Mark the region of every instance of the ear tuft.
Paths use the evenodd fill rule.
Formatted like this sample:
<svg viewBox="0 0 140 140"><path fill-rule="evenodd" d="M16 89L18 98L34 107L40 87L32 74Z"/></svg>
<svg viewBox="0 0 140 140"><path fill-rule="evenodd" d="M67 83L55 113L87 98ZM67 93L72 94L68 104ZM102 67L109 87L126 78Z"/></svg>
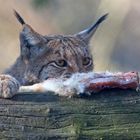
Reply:
<svg viewBox="0 0 140 140"><path fill-rule="evenodd" d="M82 31L75 35L81 37L83 39L87 42L89 42L89 41L94 34L97 29L102 22L107 18L108 14L109 13L106 14L101 17L92 25L88 28Z"/></svg>
<svg viewBox="0 0 140 140"><path fill-rule="evenodd" d="M14 14L18 21L23 25L25 24L24 20L23 19L16 10L14 10Z"/></svg>
<svg viewBox="0 0 140 140"><path fill-rule="evenodd" d="M97 20L95 24L92 25L94 26L90 26L92 27L88 29L90 30L87 30L87 33L90 33L93 29L97 29L98 26L105 20L106 20L107 16L108 18L108 13L104 15Z"/></svg>

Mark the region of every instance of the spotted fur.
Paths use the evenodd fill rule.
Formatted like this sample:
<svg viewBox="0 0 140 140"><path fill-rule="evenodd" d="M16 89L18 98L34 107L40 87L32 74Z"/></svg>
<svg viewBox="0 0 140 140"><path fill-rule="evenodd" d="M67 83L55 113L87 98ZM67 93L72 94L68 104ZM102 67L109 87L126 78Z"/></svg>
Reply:
<svg viewBox="0 0 140 140"><path fill-rule="evenodd" d="M15 15L18 20L22 25L22 30L20 34L20 55L17 59L14 65L8 69L3 73L6 75L0 75L0 97L2 97L6 98L11 97L18 91L19 87L19 85L31 85L36 83L41 82L49 78L56 78L61 77L68 78L74 73L88 72L93 70L93 61L92 56L89 49L89 41L90 39L101 22L105 19L106 15L102 17L94 24L89 28L83 31L73 35L63 35L45 36L41 35L35 31L33 30L31 26L25 23L25 22L19 14L15 11Z"/></svg>

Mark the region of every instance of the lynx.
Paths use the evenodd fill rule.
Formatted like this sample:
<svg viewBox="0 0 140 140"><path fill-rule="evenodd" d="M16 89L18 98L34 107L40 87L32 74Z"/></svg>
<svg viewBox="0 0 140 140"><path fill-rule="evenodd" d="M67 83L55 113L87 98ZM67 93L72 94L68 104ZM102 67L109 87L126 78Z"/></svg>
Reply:
<svg viewBox="0 0 140 140"><path fill-rule="evenodd" d="M103 15L102 17L97 20L97 22L88 28L80 32L73 35L46 35L44 36L36 32L30 25L26 24L22 17L15 11L14 11L16 18L20 22L22 26L22 30L20 34L20 54L15 63L1 75L0 76L0 97L5 98L10 98L18 92L20 86L26 85L30 85L41 82L49 78L57 78L61 77L68 78L74 73L80 73L84 72L84 73L92 71L94 67L92 56L89 49L89 43L91 38L102 21L106 20L107 14Z"/></svg>

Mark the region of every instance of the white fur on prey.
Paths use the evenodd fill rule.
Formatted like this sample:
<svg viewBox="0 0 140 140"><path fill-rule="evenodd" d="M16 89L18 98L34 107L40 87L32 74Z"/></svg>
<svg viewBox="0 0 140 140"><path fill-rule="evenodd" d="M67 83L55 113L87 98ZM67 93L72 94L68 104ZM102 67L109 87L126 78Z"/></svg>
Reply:
<svg viewBox="0 0 140 140"><path fill-rule="evenodd" d="M76 95L78 95L85 92L85 88L88 86L86 82L82 82L83 80L92 78L93 80L94 78L94 82L98 82L99 79L101 81L103 77L107 82L108 80L109 79L104 77L110 77L114 75L113 73L107 72L101 73L101 77L100 78L100 73L88 72L90 73L76 73L72 75L69 79L65 79L61 78L55 79L56 78L49 79L41 83L35 84L31 86L24 86L20 88L19 92L44 92L51 91L61 96L66 96L70 97ZM119 74L118 72L117 74Z"/></svg>

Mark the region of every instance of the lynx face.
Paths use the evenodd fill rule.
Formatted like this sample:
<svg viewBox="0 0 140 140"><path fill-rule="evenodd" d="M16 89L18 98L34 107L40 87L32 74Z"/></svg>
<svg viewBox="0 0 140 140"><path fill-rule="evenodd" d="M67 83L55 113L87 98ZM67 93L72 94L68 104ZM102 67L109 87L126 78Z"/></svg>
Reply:
<svg viewBox="0 0 140 140"><path fill-rule="evenodd" d="M23 29L20 34L21 51L21 55L20 56L23 61L25 65L25 69L24 78L27 84L28 83L34 83L44 81L45 79L62 77L66 78L70 77L72 73L81 72L88 72L93 70L93 60L89 50L89 42L92 36L101 22L105 19L107 15L102 16L96 23L89 28L83 31L73 35L65 36L61 35L49 36L43 36L34 31L29 25L28 26L16 11L15 14L20 23L23 25Z"/></svg>
<svg viewBox="0 0 140 140"><path fill-rule="evenodd" d="M30 60L32 68L30 68L30 71L36 75L40 80L44 80L50 78L56 78L62 76L66 78L70 77L72 73L81 72L85 72L92 71L93 67L93 62L91 54L90 55L88 47L86 43L80 39L76 37L70 36L55 36L51 37L46 37L47 39L46 43L44 45L44 50L37 56L32 60Z"/></svg>
<svg viewBox="0 0 140 140"><path fill-rule="evenodd" d="M93 70L93 62L92 57L89 51L89 47L87 43L79 37L75 36L61 36L63 35L54 36L48 37L50 36L42 36L39 42L33 42L31 43L36 43L31 45L27 43L27 40L22 39L24 38L24 34L22 31L21 36L21 42L22 42L21 47L21 51L25 51L25 46L27 50L26 52L23 56L26 54L26 57L24 57L24 60L26 64L27 69L26 70L26 75L27 81L32 81L31 77L32 78L34 78L40 82L49 78L55 78L62 77L66 78L70 77L72 73L81 72L88 72ZM23 43L22 40L23 40L25 41ZM27 54L28 51L28 56Z"/></svg>

